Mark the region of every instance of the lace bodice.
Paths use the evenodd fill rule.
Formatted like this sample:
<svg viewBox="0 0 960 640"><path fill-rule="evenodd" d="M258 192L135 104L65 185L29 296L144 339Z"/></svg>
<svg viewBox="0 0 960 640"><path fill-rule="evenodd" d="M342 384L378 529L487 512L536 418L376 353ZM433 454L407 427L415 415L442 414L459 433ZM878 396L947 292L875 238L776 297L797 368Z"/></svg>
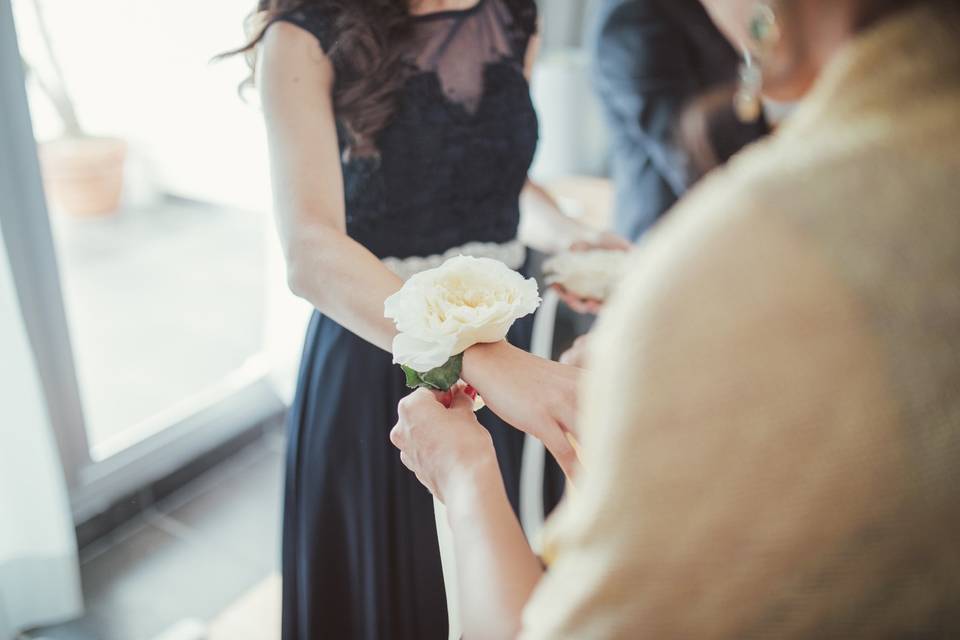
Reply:
<svg viewBox="0 0 960 640"><path fill-rule="evenodd" d="M515 239L519 218L519 199L537 143L538 125L523 70L526 49L537 24L534 0L508 4L506 0L480 0L472 8L413 16L408 48L409 76L399 95L396 113L388 126L375 139L378 155L351 157L347 129L338 123L348 233L381 258L436 255L466 243L502 243ZM335 18L320 1L282 18L312 33L326 51L336 41Z"/></svg>

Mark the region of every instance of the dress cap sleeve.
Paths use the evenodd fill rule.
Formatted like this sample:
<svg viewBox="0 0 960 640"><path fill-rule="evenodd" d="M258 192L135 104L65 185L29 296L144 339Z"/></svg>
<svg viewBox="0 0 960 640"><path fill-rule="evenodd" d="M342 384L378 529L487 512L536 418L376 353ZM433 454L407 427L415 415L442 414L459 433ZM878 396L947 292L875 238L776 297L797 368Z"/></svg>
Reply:
<svg viewBox="0 0 960 640"><path fill-rule="evenodd" d="M329 51L335 42L336 36L335 30L337 21L336 10L332 7L324 3L310 4L282 14L275 19L279 22L288 22L305 30L315 36L324 51Z"/></svg>
<svg viewBox="0 0 960 640"><path fill-rule="evenodd" d="M521 59L525 59L528 46L532 37L538 33L539 27L538 9L535 0L506 0L510 6L513 19L513 37L517 54Z"/></svg>

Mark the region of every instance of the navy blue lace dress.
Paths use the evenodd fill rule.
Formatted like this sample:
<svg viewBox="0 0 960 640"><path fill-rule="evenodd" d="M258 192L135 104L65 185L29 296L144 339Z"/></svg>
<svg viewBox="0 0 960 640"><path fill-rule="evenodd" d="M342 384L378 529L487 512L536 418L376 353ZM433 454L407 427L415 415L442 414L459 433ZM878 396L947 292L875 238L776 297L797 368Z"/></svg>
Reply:
<svg viewBox="0 0 960 640"><path fill-rule="evenodd" d="M391 364L391 356L315 311L308 330L297 392L290 418L283 538L283 636L284 640L353 639L441 640L447 637L447 612L431 496L401 463L388 438L399 400L408 393L399 368ZM523 71L525 52L536 23L535 1L481 0L471 9L414 16L408 54L410 70L391 124L376 137L377 156L350 157L346 130L339 127L348 233L392 266L402 269L411 257L436 256L460 247L484 247L516 257L519 198L537 144L538 126ZM485 410L480 419L492 433L509 497L516 510L523 436ZM284 19L311 32L326 51L336 41L335 21L323 6L291 13ZM530 321L517 323L509 338L517 345L527 346ZM548 509L557 501L559 471L551 465L552 480L544 494Z"/></svg>

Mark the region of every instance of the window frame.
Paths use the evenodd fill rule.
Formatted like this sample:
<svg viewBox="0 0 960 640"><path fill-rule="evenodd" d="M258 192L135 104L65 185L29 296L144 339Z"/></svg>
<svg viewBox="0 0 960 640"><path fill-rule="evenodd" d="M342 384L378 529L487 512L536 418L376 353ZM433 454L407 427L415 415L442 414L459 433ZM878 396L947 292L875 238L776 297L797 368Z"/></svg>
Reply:
<svg viewBox="0 0 960 640"><path fill-rule="evenodd" d="M0 219L18 297L43 390L47 410L61 458L75 523L83 522L133 492L172 473L189 462L245 432L285 409L283 399L271 380L276 368L266 346L240 369L225 378L218 386L204 391L140 425L131 426L127 444L93 457L88 438L48 209L46 203L10 0L0 0L0 145L4 157L0 165L0 193L5 194Z"/></svg>

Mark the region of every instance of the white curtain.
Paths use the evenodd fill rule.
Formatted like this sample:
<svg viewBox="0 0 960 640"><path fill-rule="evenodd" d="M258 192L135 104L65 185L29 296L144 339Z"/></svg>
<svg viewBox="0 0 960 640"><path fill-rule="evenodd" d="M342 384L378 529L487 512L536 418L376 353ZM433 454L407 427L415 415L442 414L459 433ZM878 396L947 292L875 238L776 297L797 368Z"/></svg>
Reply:
<svg viewBox="0 0 960 640"><path fill-rule="evenodd" d="M76 544L64 480L17 298L3 238L0 229L0 639L14 638L21 629L60 621L80 615L82 607Z"/></svg>

